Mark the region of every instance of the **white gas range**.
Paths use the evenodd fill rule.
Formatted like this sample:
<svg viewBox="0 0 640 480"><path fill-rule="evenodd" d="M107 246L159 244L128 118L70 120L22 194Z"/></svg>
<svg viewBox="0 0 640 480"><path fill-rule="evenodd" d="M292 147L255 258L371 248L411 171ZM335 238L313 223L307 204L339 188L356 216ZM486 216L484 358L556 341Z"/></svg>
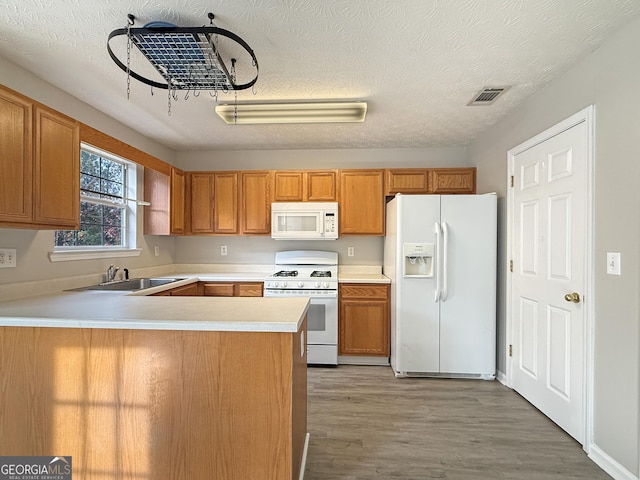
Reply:
<svg viewBox="0 0 640 480"><path fill-rule="evenodd" d="M264 297L277 297L306 296L310 297L310 303L307 319L307 340L308 350L307 363L321 365L337 365L338 350L337 348L338 330L337 320L338 316L338 301L337 297L338 283L338 256L337 252L319 251L277 251L275 258L275 272L264 280Z"/></svg>

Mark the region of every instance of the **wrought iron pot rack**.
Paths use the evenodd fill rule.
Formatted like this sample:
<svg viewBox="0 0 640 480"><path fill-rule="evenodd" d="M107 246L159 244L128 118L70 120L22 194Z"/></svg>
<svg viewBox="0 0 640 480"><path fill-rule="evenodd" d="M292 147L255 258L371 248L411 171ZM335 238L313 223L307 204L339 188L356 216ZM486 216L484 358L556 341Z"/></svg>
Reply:
<svg viewBox="0 0 640 480"><path fill-rule="evenodd" d="M132 14L128 14L128 26L110 32L107 42L107 50L113 61L131 77L152 87L170 90L213 90L217 91L242 90L252 87L257 81L259 68L255 53L243 39L233 32L214 26L213 21L214 15L209 12L210 26L196 27L179 27L161 22L154 22L141 28L132 28L135 18ZM240 45L250 56L256 74L249 82L236 84L235 66L236 60L232 57L230 69L224 62L217 47L217 36L226 37ZM130 43L134 43L167 83L161 83L145 77L130 68ZM127 35L127 64L123 63L112 50L110 43L111 39L123 35Z"/></svg>

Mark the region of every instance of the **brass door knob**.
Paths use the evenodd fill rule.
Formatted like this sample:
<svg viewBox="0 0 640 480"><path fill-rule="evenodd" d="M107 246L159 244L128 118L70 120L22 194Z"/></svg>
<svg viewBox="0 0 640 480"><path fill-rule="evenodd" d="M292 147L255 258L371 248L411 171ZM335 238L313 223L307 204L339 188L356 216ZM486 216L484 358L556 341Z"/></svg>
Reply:
<svg viewBox="0 0 640 480"><path fill-rule="evenodd" d="M567 302L578 303L580 302L580 296L577 292L573 292L565 295L564 298Z"/></svg>

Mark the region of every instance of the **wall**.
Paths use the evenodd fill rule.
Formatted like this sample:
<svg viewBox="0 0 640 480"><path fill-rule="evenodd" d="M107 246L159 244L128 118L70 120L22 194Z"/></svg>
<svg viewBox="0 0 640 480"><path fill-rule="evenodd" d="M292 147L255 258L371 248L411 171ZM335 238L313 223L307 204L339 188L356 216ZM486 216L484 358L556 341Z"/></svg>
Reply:
<svg viewBox="0 0 640 480"><path fill-rule="evenodd" d="M0 269L0 284L39 280L104 272L111 263L132 269L173 263L175 243L172 237L146 237L142 235L142 224L137 225L137 246L143 249L142 256L124 259L110 259L51 263L48 258L48 254L53 248L53 231L41 231L21 229L0 229L0 248L15 248L17 252L17 268ZM0 83L8 87L150 154L168 162L173 162L174 152L148 139L59 89L5 59L0 58ZM155 257L151 252L154 245L159 245L161 256Z"/></svg>
<svg viewBox="0 0 640 480"><path fill-rule="evenodd" d="M595 197L595 289L593 301L595 305L594 442L597 450L609 456L636 478L640 477L639 454L640 366L640 318L639 291L640 217L637 212L640 201L640 144L638 140L640 133L640 100L637 91L640 80L640 58L637 51L640 40L640 21L636 20L618 33L574 68L554 81L499 123L486 131L469 146L469 160L478 167L478 190L496 190L503 199L506 195L507 151L591 104L596 106ZM608 251L621 252L622 276L607 276L605 258ZM502 272L505 272L505 204L500 207ZM504 295L500 300L499 337L501 351L505 351ZM500 371L506 371L505 359L503 354L500 359ZM499 290L505 291L504 276L501 272Z"/></svg>

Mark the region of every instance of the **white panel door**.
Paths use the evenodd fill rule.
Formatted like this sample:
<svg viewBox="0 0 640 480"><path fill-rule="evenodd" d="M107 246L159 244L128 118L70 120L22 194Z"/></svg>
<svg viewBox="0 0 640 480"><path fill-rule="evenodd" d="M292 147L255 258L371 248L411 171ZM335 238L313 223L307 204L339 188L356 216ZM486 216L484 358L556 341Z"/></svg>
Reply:
<svg viewBox="0 0 640 480"><path fill-rule="evenodd" d="M440 313L440 373L483 375L487 377L494 377L496 369L495 351L496 343L496 269L497 195L446 195L441 197L441 221L447 232L446 289L441 300Z"/></svg>
<svg viewBox="0 0 640 480"><path fill-rule="evenodd" d="M582 296L586 289L585 257L586 253L587 177L587 154L588 142L586 121L582 122L514 156L513 170L514 176L512 241L513 269L511 295L513 360L512 365L512 387L583 445L585 438L583 385L585 373L585 313Z"/></svg>

